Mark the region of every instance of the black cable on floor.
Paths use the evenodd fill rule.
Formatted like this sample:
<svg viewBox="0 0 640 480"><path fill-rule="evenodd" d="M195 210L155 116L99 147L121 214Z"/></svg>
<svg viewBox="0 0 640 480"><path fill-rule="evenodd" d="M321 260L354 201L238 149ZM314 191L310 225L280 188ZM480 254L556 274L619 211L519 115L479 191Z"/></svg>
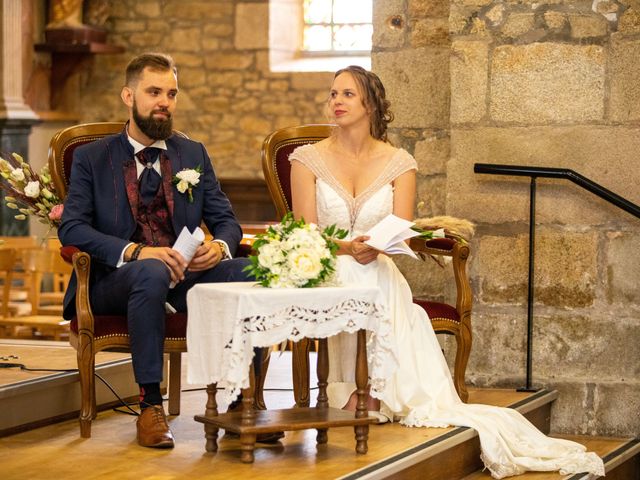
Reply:
<svg viewBox="0 0 640 480"><path fill-rule="evenodd" d="M114 395L126 410L123 410L119 407L113 407L112 410L116 412L134 416L139 416L139 413L133 409L131 405L118 395L114 388L100 375L96 372L93 373ZM0 368L20 368L21 370L33 372L50 372L65 373L78 372L78 368L72 369L56 369L34 368L30 368L20 363L0 362ZM266 388L262 391L275 391L292 392L292 388ZM182 389L181 392L205 391L207 387L199 387L201 388L187 389ZM310 390L317 390L319 387L310 387ZM217 390L225 390L221 388Z"/></svg>
<svg viewBox="0 0 640 480"><path fill-rule="evenodd" d="M139 416L139 413L132 408L130 404L120 397L108 382L101 376L96 372L93 373L97 378L103 382L103 383L114 395L127 410L122 410L118 407L113 407L112 410L117 412L135 416Z"/></svg>
<svg viewBox="0 0 640 480"><path fill-rule="evenodd" d="M70 369L56 369L34 368L30 368L20 363L14 363L2 362L0 364L0 368L20 368L20 370L34 372L48 372L65 373L78 372L78 368ZM114 411L125 414L138 416L140 414L131 408L131 405L121 398L114 389L101 375L94 371L94 375L109 389L118 400L128 411L119 409L121 407L113 407Z"/></svg>

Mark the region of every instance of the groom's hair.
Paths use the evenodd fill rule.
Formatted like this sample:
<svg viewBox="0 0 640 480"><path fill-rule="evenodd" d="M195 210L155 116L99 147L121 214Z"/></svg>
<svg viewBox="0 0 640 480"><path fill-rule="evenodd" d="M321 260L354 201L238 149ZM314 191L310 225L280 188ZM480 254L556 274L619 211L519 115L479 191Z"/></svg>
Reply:
<svg viewBox="0 0 640 480"><path fill-rule="evenodd" d="M162 53L147 52L133 58L126 67L125 80L125 85L131 87L136 84L145 68L149 68L150 70L164 72L170 70L177 76L177 68L173 59L172 56Z"/></svg>
<svg viewBox="0 0 640 480"><path fill-rule="evenodd" d="M394 120L394 114L389 110L390 103L386 98L386 90L380 78L374 73L356 65L352 65L339 70L334 74L334 79L339 75L346 72L350 73L360 88L364 106L367 110L370 116L370 135L378 140L387 141L387 125Z"/></svg>

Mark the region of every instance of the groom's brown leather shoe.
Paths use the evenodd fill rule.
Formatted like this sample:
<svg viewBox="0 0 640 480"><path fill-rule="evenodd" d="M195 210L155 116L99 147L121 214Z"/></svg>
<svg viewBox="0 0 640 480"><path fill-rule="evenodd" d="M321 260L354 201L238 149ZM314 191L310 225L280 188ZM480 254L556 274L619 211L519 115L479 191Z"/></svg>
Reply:
<svg viewBox="0 0 640 480"><path fill-rule="evenodd" d="M142 410L137 420L137 437L139 445L146 447L161 448L174 448L174 442L173 436L169 428L162 405L152 405Z"/></svg>

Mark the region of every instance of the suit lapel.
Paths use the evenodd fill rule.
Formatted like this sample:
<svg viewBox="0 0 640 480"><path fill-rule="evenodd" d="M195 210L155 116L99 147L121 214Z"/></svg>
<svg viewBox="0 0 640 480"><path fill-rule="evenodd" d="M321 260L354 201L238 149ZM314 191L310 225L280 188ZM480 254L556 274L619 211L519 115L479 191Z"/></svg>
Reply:
<svg viewBox="0 0 640 480"><path fill-rule="evenodd" d="M173 219L174 213L174 201L172 180L173 176L171 162L166 153L162 152L160 155L160 164L164 195L167 207L170 215Z"/></svg>
<svg viewBox="0 0 640 480"><path fill-rule="evenodd" d="M137 171L135 161L131 159L128 160L123 163L123 170L125 182L125 188L130 207L131 207L131 212L135 221L138 215L139 200L138 189Z"/></svg>
<svg viewBox="0 0 640 480"><path fill-rule="evenodd" d="M122 216L126 231L121 232L124 236L128 237L132 235L135 228L138 209L138 191L137 174L133 147L129 142L125 126L119 138L119 148L113 152L113 170L116 175L116 181L115 185L117 198L122 198L126 195L128 202L127 206L123 208L120 207L123 202L118 202L118 216ZM121 178L118 172L119 168L121 168L122 176ZM122 166L118 167L118 162Z"/></svg>
<svg viewBox="0 0 640 480"><path fill-rule="evenodd" d="M174 195L177 190L175 190L172 182L173 176L183 168L180 153L171 136L166 142L167 148L166 155L161 156L161 165L163 184L165 197L172 220L175 234L178 235L182 229L186 224L187 217L185 195L180 194Z"/></svg>

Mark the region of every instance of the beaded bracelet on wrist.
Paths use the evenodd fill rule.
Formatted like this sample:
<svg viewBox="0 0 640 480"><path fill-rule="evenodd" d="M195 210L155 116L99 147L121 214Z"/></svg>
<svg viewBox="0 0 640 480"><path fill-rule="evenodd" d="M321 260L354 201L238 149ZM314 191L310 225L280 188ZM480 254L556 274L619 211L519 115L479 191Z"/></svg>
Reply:
<svg viewBox="0 0 640 480"><path fill-rule="evenodd" d="M138 244L137 244L132 253L130 259L130 261L134 261L138 260L138 258L142 250L146 245L142 243Z"/></svg>

